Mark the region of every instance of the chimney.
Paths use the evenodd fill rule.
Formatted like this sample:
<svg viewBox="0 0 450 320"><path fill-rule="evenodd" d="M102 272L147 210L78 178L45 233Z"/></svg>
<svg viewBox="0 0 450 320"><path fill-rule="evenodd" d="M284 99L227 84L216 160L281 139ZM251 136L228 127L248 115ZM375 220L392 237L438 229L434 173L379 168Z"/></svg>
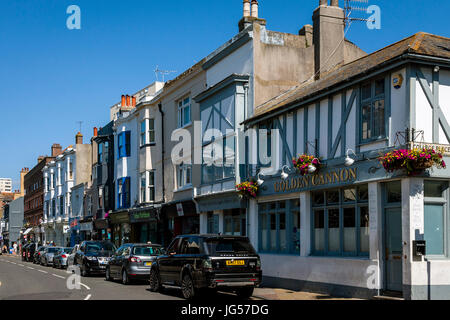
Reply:
<svg viewBox="0 0 450 320"><path fill-rule="evenodd" d="M61 145L55 143L55 144L52 145L51 150L51 157L56 157L60 155L61 153L62 155L62 149Z"/></svg>
<svg viewBox="0 0 450 320"><path fill-rule="evenodd" d="M332 7L327 5L327 0L320 0L318 8L314 11L313 18L313 41L315 48L315 66L316 80L320 79L323 74L344 62L344 49L345 45L344 34L345 25L344 20L345 15L343 9L338 6L338 0L331 0Z"/></svg>
<svg viewBox="0 0 450 320"><path fill-rule="evenodd" d="M78 132L75 138L76 138L76 145L82 145L83 143L83 135L79 132Z"/></svg>
<svg viewBox="0 0 450 320"><path fill-rule="evenodd" d="M25 195L25 190L24 183L25 175L29 172L29 168L25 168L21 170L20 177L20 195L23 196Z"/></svg>
<svg viewBox="0 0 450 320"><path fill-rule="evenodd" d="M132 98L132 106L135 107L136 107L136 98L134 95Z"/></svg>
<svg viewBox="0 0 450 320"><path fill-rule="evenodd" d="M251 5L251 16L255 18L258 18L258 7L259 5L257 0L252 0Z"/></svg>
<svg viewBox="0 0 450 320"><path fill-rule="evenodd" d="M128 94L126 97L126 105L128 108L131 104L130 100L130 96Z"/></svg>
<svg viewBox="0 0 450 320"><path fill-rule="evenodd" d="M243 17L247 17L251 16L250 0L244 0L243 5Z"/></svg>
<svg viewBox="0 0 450 320"><path fill-rule="evenodd" d="M38 164L46 158L43 156L39 156L37 160L38 162Z"/></svg>
<svg viewBox="0 0 450 320"><path fill-rule="evenodd" d="M94 137L97 137L98 135L98 131L97 127L94 127Z"/></svg>
<svg viewBox="0 0 450 320"><path fill-rule="evenodd" d="M125 107L126 102L126 98L125 95L122 95L121 100L121 106L124 107Z"/></svg>

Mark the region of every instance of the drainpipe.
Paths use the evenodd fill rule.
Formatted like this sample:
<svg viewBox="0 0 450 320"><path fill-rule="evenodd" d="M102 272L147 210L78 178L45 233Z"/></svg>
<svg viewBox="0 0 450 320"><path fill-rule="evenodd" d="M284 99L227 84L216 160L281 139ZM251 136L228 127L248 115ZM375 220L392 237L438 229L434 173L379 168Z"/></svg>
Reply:
<svg viewBox="0 0 450 320"><path fill-rule="evenodd" d="M164 180L165 162L165 154L164 133L164 113L162 110L162 104L160 103L159 102L158 107L159 111L161 115L161 135L162 141L161 145L162 161L162 202L161 200L162 205L166 202L165 195L165 184ZM165 243L165 237L162 233L161 238L162 242L164 246L168 246ZM161 219L161 214L160 216L161 210L163 208L159 208L159 219Z"/></svg>

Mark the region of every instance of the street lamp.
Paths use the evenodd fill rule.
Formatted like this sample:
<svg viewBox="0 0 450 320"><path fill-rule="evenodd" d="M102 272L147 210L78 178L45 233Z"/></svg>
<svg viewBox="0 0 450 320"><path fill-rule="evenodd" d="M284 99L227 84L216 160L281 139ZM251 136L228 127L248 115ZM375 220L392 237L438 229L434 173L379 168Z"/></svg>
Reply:
<svg viewBox="0 0 450 320"><path fill-rule="evenodd" d="M290 170L289 166L285 165L282 169L281 177L283 181L284 180L288 179L289 175L285 170L285 169L290 171Z"/></svg>
<svg viewBox="0 0 450 320"><path fill-rule="evenodd" d="M261 174L260 172L257 176L258 178L257 182L258 186L262 186L264 184L264 180L260 177L261 175Z"/></svg>
<svg viewBox="0 0 450 320"><path fill-rule="evenodd" d="M311 163L308 167L308 173L312 174L316 172L317 171L317 167L315 166ZM314 159L313 160L314 163L314 160L317 160L319 162L320 160L316 158Z"/></svg>
<svg viewBox="0 0 450 320"><path fill-rule="evenodd" d="M345 166L350 167L355 163L355 160L351 158L350 159L349 153L352 152L355 156L355 157L357 156L355 152L351 149L350 148L347 152L345 162L344 161L345 165Z"/></svg>

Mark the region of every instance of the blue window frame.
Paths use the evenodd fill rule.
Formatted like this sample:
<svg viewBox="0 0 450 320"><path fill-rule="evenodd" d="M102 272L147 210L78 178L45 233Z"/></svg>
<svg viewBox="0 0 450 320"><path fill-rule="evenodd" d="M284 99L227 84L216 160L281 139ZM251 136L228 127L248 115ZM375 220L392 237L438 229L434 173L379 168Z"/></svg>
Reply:
<svg viewBox="0 0 450 320"><path fill-rule="evenodd" d="M125 157L130 157L131 155L131 134L130 130L125 132L121 132L118 136L118 159Z"/></svg>
<svg viewBox="0 0 450 320"><path fill-rule="evenodd" d="M280 201L276 202L264 203L259 204L258 212L259 216L259 251L263 253L284 254L300 255L300 202L297 198L292 200Z"/></svg>
<svg viewBox="0 0 450 320"><path fill-rule="evenodd" d="M118 209L126 209L130 207L130 177L127 177L123 178L119 178L117 181L117 205Z"/></svg>
<svg viewBox="0 0 450 320"><path fill-rule="evenodd" d="M312 192L312 212L311 223L312 231L311 236L312 250L312 254L316 256L369 256L370 250L368 195L368 185L361 185L361 186L342 189Z"/></svg>
<svg viewBox="0 0 450 320"><path fill-rule="evenodd" d="M388 92L389 84L387 78L382 78L362 85L360 92L361 99L360 100L360 141L363 143L370 142L385 138L387 129L386 126L387 109L386 102L386 92Z"/></svg>

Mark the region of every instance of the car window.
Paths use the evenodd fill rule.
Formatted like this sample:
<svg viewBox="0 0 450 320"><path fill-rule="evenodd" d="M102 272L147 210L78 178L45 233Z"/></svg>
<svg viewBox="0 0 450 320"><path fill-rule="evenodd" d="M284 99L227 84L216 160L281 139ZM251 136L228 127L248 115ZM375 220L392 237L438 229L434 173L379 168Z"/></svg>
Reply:
<svg viewBox="0 0 450 320"><path fill-rule="evenodd" d="M154 256L162 254L161 248L160 247L144 246L142 247L134 247L133 250L133 255L140 256Z"/></svg>
<svg viewBox="0 0 450 320"><path fill-rule="evenodd" d="M254 254L256 253L254 249L249 240L243 239L232 239L223 238L219 239L206 239L204 248L205 247L209 253L209 254L213 255L219 253L227 253L231 252L236 253L245 253Z"/></svg>
<svg viewBox="0 0 450 320"><path fill-rule="evenodd" d="M120 246L122 247L119 247L115 253L116 257L117 256L123 255L122 254L124 247L125 246Z"/></svg>
<svg viewBox="0 0 450 320"><path fill-rule="evenodd" d="M186 252L186 254L199 254L203 253L202 246L203 248L203 241L201 238L193 237L191 238L189 238L187 242L187 247L185 248Z"/></svg>
<svg viewBox="0 0 450 320"><path fill-rule="evenodd" d="M173 240L169 247L167 251L169 253L173 252L178 253L179 251L179 246L181 239L182 238L175 238L177 239Z"/></svg>
<svg viewBox="0 0 450 320"><path fill-rule="evenodd" d="M130 255L130 249L131 248L128 247L124 248L122 255L122 256L126 256Z"/></svg>
<svg viewBox="0 0 450 320"><path fill-rule="evenodd" d="M182 239L179 251L178 250L177 254L187 254L188 252L188 239L184 238L185 239Z"/></svg>

